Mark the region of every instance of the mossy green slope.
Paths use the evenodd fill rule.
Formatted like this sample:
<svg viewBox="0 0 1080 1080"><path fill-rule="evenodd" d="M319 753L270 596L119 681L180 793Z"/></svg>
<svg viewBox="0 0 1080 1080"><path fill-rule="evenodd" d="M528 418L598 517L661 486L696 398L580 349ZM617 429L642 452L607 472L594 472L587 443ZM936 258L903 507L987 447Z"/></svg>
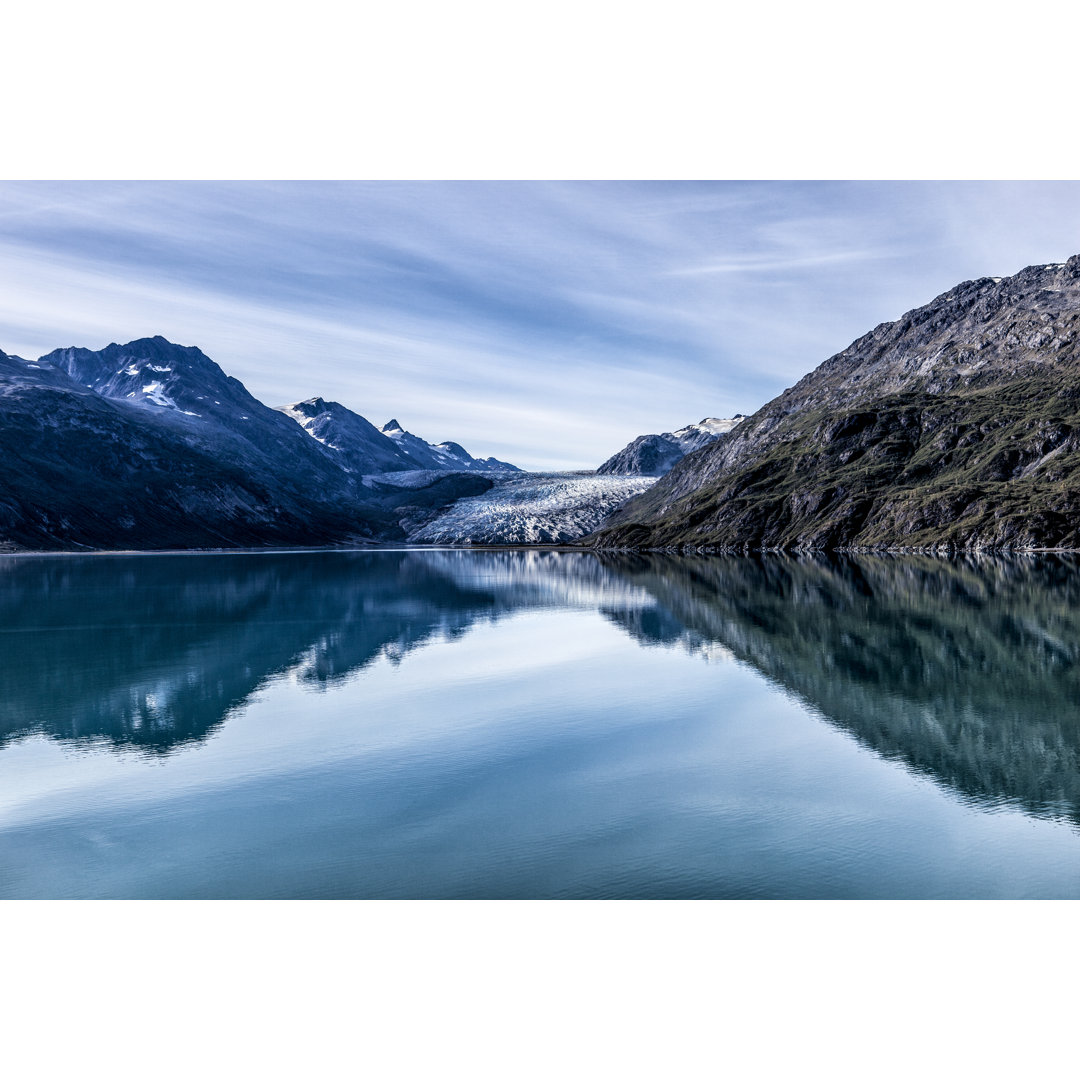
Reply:
<svg viewBox="0 0 1080 1080"><path fill-rule="evenodd" d="M825 363L718 442L684 459L648 492L619 511L589 541L601 547L697 547L727 550L883 548L1080 548L1080 255L1062 264L1029 268L1011 278L968 282L895 322L880 326Z"/></svg>

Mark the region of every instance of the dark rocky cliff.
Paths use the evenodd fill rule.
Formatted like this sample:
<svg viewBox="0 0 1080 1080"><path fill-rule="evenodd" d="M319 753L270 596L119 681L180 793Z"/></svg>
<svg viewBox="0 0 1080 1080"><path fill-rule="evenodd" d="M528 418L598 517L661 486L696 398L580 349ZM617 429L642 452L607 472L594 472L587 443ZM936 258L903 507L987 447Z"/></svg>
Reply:
<svg viewBox="0 0 1080 1080"><path fill-rule="evenodd" d="M1080 547L1080 255L1065 263L1030 267L1013 276L964 282L926 305L864 335L742 423L730 435L683 459L646 494L621 509L590 542L609 547L702 547L722 550L888 548L959 550Z"/></svg>

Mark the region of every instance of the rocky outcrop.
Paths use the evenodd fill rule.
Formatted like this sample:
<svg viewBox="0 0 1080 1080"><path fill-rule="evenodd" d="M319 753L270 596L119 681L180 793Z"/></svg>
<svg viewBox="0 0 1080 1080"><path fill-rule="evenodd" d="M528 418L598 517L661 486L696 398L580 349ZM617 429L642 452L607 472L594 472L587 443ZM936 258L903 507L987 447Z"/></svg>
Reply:
<svg viewBox="0 0 1080 1080"><path fill-rule="evenodd" d="M1064 263L1030 267L1013 276L964 282L926 305L864 335L742 423L730 435L683 459L646 494L619 510L589 542L610 547L696 547L722 550L887 548L961 550L1080 547L1080 255Z"/></svg>
<svg viewBox="0 0 1080 1080"><path fill-rule="evenodd" d="M744 418L743 414L737 414L731 419L705 418L697 424L689 425L674 432L639 436L623 449L603 463L596 471L600 474L662 476L687 454L697 450L730 431Z"/></svg>

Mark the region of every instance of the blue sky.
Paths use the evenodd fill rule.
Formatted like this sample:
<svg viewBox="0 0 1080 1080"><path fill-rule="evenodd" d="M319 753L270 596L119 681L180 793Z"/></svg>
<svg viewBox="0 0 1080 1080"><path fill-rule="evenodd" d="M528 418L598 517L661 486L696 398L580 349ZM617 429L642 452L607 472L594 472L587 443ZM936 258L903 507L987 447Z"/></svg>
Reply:
<svg viewBox="0 0 1080 1080"><path fill-rule="evenodd" d="M428 440L455 439L475 454L492 454L530 468L592 468L639 433L669 430L708 416L752 412L857 336L971 277L1004 274L1080 252L1080 183L580 182L79 183L9 182L0 185L0 349L29 357L66 345L102 346L156 333L201 348L270 405L322 394L381 424L392 417Z"/></svg>

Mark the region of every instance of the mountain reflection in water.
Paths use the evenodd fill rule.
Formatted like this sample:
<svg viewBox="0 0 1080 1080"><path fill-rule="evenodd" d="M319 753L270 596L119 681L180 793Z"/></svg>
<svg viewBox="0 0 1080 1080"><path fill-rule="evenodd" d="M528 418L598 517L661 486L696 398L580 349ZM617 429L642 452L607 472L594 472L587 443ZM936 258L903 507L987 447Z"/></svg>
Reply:
<svg viewBox="0 0 1080 1080"><path fill-rule="evenodd" d="M1080 821L1080 568L1072 558L1050 556L943 561L926 557L740 557L430 550L280 554L7 558L0 561L0 748L39 733L81 748L111 747L155 756L208 737L268 682L287 676L316 692L347 679L381 657L391 659L527 608L569 607L596 610L643 645L733 656L874 751L980 805L1013 804L1034 815Z"/></svg>
<svg viewBox="0 0 1080 1080"><path fill-rule="evenodd" d="M647 555L616 560L617 573L648 591L679 629L678 641L716 642L877 753L976 801L1015 803L1036 814L1080 818L1080 566L1074 558L1053 556L943 560L926 557L671 557ZM642 641L656 640L650 628L624 616L620 621Z"/></svg>

